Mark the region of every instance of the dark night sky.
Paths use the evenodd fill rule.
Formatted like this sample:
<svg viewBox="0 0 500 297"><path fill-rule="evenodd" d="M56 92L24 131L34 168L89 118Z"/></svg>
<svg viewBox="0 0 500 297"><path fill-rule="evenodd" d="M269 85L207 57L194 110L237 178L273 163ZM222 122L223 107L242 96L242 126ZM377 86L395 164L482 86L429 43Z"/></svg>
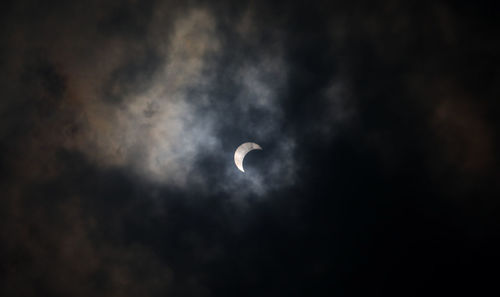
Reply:
<svg viewBox="0 0 500 297"><path fill-rule="evenodd" d="M498 290L498 239L500 232L499 113L500 79L499 4L483 1L307 1L301 4L282 1L89 1L3 1L0 10L0 241L0 296L450 296L461 292L480 297ZM243 175L233 164L235 147L246 141L258 142L265 149L248 154Z"/></svg>

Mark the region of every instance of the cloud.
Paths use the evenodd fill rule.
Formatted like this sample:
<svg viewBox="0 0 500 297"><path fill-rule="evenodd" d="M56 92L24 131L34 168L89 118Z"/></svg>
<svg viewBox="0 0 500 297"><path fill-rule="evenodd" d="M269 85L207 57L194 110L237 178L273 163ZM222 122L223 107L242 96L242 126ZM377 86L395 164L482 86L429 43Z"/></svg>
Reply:
<svg viewBox="0 0 500 297"><path fill-rule="evenodd" d="M268 142L278 134L283 118L278 91L286 82L286 70L282 57L274 53L263 52L255 58L250 59L243 54L229 64L224 64L224 59L231 51L216 29L216 20L208 10L192 9L173 23L172 32L165 33L167 40L159 40L152 45L152 49L139 49L123 55L122 61L114 62L119 66L111 72L111 83L77 81L85 78L75 78L72 86L98 84L92 88L79 91L79 95L104 88L105 92L94 94L100 97L81 102L84 120L83 135L71 146L86 154L100 166L128 168L138 176L152 181L186 189L193 184L207 188L204 176L212 173L210 169L197 168L199 157L210 156L225 164L224 174L229 178L218 190L244 185L230 180L230 174L237 180L235 166L227 162L237 144L228 147L223 139L233 137L222 133L238 134L241 142L251 140L244 138L252 136L254 141ZM270 164L271 169L250 181L254 186L247 186L248 192L263 193L269 187L290 184L293 180L293 139L285 136L276 138L281 143L275 153L287 159ZM220 75L229 75L229 80L221 80ZM146 57L152 53L156 53L157 59ZM133 53L140 58L130 57Z"/></svg>
<svg viewBox="0 0 500 297"><path fill-rule="evenodd" d="M248 54L240 51L241 47L259 47L247 35L256 34L253 13L239 22L244 24L228 31L220 30L219 20L212 10L205 8L188 7L174 17L164 19L171 14L172 6L165 2L151 11L147 6L141 7L135 19L123 28L120 17L109 14L106 9L96 16L79 15L72 18L62 14L42 27L29 31L23 25L17 28L26 48L14 56L40 52L41 59L59 79L52 82L63 82L62 95L50 96L51 85L44 84L42 89L29 87L35 98L44 93L49 97L39 99L52 114L49 118L39 114L25 117L36 121L36 138L29 137L25 140L33 151L25 156L57 167L57 160L53 157L59 149L78 150L98 166L105 168L121 168L129 171L140 179L187 189L194 185L207 188L207 175L217 172L228 178L224 183L216 186L216 191L242 186L245 181L235 184L229 176L237 174L234 165L227 162L239 143L246 141L268 142L272 140L281 142L275 156L286 156L286 161L275 158L269 170L249 182L248 193L264 193L267 183L270 188L293 183L293 136L283 134L278 137L283 121L283 94L279 93L286 86L287 70L279 45L282 41L277 36L273 47ZM215 158L225 169L199 168L200 160L206 157ZM55 24L74 30L70 33L58 27L53 43L47 43L45 38ZM132 6L116 10L118 14L136 9ZM131 35L125 29L129 24L134 26ZM35 170L33 174L39 177L45 175ZM243 27L255 29L241 31ZM146 22L146 15L152 18ZM32 73L27 67L25 73Z"/></svg>
<svg viewBox="0 0 500 297"><path fill-rule="evenodd" d="M0 189L0 231L4 295L138 296L221 296L235 288L248 295L287 294L316 293L336 282L319 283L331 275L344 275L347 282L380 272L374 283L382 290L393 272L418 262L423 272L438 256L414 258L412 253L385 253L387 246L405 247L418 241L423 247L428 240L449 238L451 251L462 233L486 234L481 225L468 224L471 231L463 231L462 213L444 210L444 196L469 198L463 214L474 207L477 195L491 196L475 214L485 221L496 217L496 140L493 124L497 123L495 75L481 73L482 68L494 67L495 42L480 41L493 26L466 21L446 5L409 5L388 1L367 7L342 3L294 5L270 4L264 1L230 5L164 1L88 1L83 4L39 5L16 2L2 12L0 59L0 82L5 100L0 100ZM258 142L265 150L252 152L245 157L245 175L232 163L235 147L246 141ZM337 292L352 292L340 284ZM488 246L488 238L476 246ZM448 76L448 84L439 89Z"/></svg>

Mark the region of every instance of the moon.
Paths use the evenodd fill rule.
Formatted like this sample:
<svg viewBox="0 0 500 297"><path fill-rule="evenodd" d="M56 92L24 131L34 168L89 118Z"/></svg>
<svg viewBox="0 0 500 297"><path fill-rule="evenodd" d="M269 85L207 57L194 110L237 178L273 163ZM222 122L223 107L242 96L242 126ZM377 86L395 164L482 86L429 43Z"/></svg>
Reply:
<svg viewBox="0 0 500 297"><path fill-rule="evenodd" d="M234 161L236 165L236 166L241 172L245 172L243 166L243 161L247 153L253 150L262 150L261 146L255 143L251 142L247 142L242 144L236 149L236 150L234 154Z"/></svg>

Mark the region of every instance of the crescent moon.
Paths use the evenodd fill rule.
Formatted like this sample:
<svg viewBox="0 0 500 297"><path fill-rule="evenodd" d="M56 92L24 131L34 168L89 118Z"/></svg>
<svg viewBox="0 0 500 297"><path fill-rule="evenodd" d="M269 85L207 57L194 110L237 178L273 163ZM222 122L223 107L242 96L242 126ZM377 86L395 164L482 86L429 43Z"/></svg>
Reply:
<svg viewBox="0 0 500 297"><path fill-rule="evenodd" d="M234 154L234 161L236 165L236 166L240 171L245 172L243 166L243 161L247 153L253 150L262 150L262 148L258 144L251 142L247 142L242 144L236 149L236 150Z"/></svg>

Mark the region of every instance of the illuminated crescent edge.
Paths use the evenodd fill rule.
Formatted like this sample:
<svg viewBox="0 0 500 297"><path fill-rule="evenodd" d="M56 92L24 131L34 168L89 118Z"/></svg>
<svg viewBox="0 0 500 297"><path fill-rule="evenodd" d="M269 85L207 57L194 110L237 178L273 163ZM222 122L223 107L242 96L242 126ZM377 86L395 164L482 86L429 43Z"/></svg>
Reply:
<svg viewBox="0 0 500 297"><path fill-rule="evenodd" d="M258 144L251 142L247 142L242 144L236 149L236 150L234 154L234 161L236 165L236 166L240 171L245 172L243 166L243 161L247 153L253 150L262 150L262 148Z"/></svg>

